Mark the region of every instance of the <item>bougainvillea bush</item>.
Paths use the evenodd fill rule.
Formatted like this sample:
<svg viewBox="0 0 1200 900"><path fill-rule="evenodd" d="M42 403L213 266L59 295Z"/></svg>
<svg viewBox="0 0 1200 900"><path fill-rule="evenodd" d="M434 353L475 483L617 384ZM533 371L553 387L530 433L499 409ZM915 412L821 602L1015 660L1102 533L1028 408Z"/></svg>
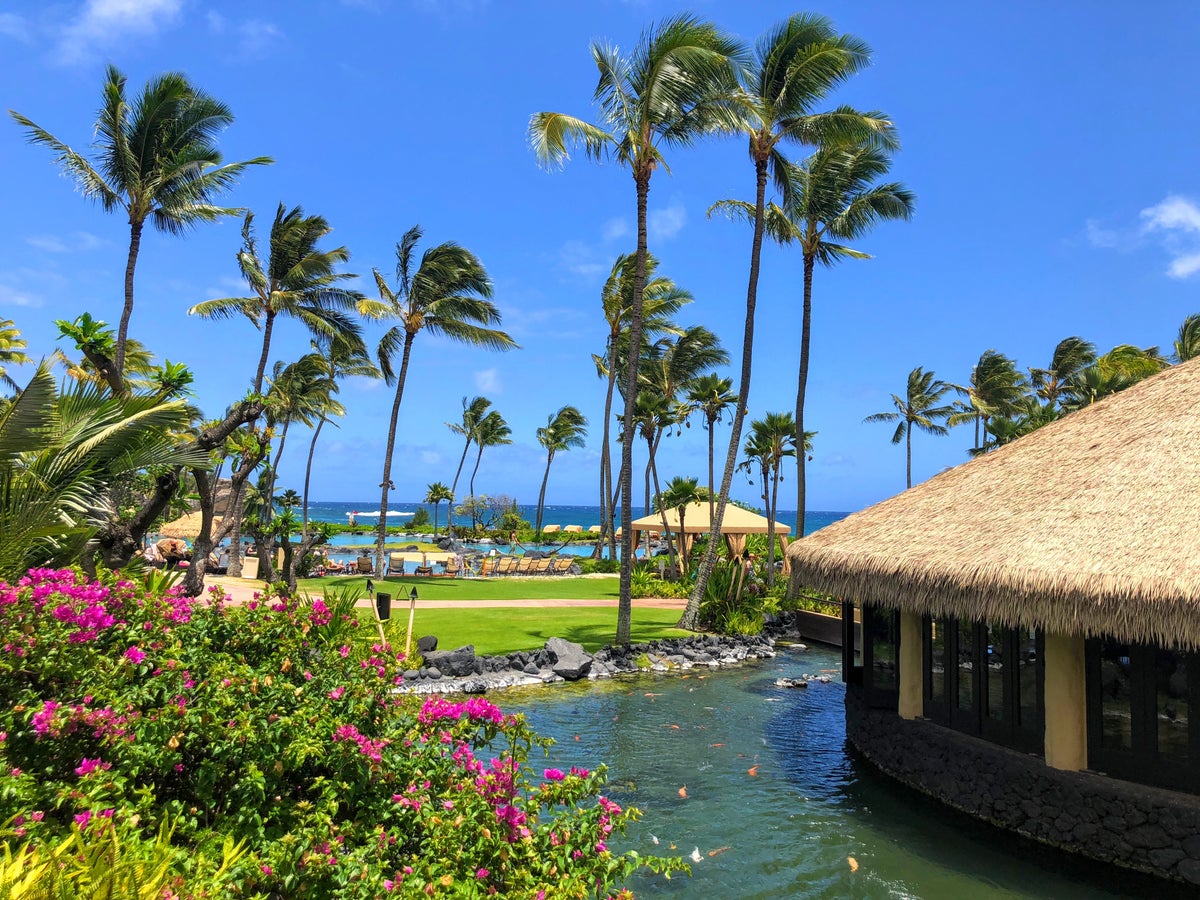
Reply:
<svg viewBox="0 0 1200 900"><path fill-rule="evenodd" d="M679 862L615 852L607 844L637 814L603 797L604 771L531 769L529 756L546 745L519 716L507 716L486 699L417 698L398 691L405 660L343 606L268 597L242 607L230 606L218 592L198 603L170 590L158 594L114 577L91 583L74 570L33 570L14 587L0 581L0 813L9 850L42 853L65 840L155 844L167 832L174 852L170 896L204 894L219 876L222 897L604 897L639 867L668 873L683 868Z"/></svg>

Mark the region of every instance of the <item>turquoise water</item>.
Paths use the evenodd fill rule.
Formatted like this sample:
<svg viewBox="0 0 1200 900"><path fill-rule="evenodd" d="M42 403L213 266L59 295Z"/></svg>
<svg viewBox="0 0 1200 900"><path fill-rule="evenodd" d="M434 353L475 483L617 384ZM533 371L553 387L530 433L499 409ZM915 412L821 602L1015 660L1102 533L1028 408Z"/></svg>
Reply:
<svg viewBox="0 0 1200 900"><path fill-rule="evenodd" d="M1057 854L1003 835L948 811L876 774L846 751L842 684L815 684L802 691L773 687L773 679L825 671L838 679L839 652L816 648L806 652L784 652L772 660L722 672L653 676L507 692L494 698L506 712L524 712L537 730L558 740L549 759L534 766L610 765L610 797L644 811L623 844L644 853L701 854L692 878L641 878L630 885L639 898L970 898L1092 898L1172 896L1171 887Z"/></svg>

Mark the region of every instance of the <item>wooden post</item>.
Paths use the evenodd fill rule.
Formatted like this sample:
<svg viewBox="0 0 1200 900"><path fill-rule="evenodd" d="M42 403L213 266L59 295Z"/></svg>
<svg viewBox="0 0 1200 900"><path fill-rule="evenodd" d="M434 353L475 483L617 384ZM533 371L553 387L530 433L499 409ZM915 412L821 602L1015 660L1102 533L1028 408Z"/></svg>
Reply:
<svg viewBox="0 0 1200 900"><path fill-rule="evenodd" d="M914 719L923 715L923 640L922 617L914 612L902 611L900 615L899 681L899 694L898 713L902 719Z"/></svg>
<svg viewBox="0 0 1200 900"><path fill-rule="evenodd" d="M406 660L410 654L411 648L411 639L413 630L416 602L418 598L415 586L410 593L410 607L407 633L405 651Z"/></svg>
<svg viewBox="0 0 1200 900"><path fill-rule="evenodd" d="M1087 768L1086 683L1084 639L1080 636L1047 633L1045 637L1045 682L1044 686L1045 716L1045 759L1048 766L1066 771L1079 771Z"/></svg>

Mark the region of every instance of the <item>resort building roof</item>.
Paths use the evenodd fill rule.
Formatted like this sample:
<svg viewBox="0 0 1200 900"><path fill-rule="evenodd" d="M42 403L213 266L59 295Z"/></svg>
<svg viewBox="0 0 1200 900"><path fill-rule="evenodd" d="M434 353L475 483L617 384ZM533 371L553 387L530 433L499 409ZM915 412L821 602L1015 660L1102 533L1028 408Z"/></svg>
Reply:
<svg viewBox="0 0 1200 900"><path fill-rule="evenodd" d="M844 597L893 606L912 612L1015 625L1035 625L1060 633L1200 647L1200 361L1178 365L992 452L972 460L791 544L787 551L796 583Z"/></svg>
<svg viewBox="0 0 1200 900"><path fill-rule="evenodd" d="M767 534L769 519L728 503L722 521L722 534ZM708 533L711 527L708 501L699 501L688 505L684 517L684 532L689 534ZM657 513L634 520L631 524L634 531L657 531L663 528L662 516ZM677 509L668 509L665 514L669 531L677 532L679 528L679 515ZM776 535L788 535L792 529L783 523L775 522Z"/></svg>

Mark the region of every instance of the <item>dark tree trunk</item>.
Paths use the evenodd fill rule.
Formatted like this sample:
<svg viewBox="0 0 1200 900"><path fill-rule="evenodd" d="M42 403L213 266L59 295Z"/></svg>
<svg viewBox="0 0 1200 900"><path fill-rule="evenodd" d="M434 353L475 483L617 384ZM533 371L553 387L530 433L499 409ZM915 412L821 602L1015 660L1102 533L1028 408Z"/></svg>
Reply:
<svg viewBox="0 0 1200 900"><path fill-rule="evenodd" d="M181 468L175 467L156 476L152 494L129 522L111 519L84 551L88 558L98 550L104 567L111 569L118 569L126 565L141 546L149 527L160 517L179 488Z"/></svg>
<svg viewBox="0 0 1200 900"><path fill-rule="evenodd" d="M806 466L804 413L809 365L809 357L811 318L811 301L812 281L815 264L815 255L811 252L805 252L804 257L803 282L803 309L802 314L800 360L795 413L797 458L797 520L796 537L804 537L806 497ZM815 229L815 225L810 224L810 231Z"/></svg>
<svg viewBox="0 0 1200 900"><path fill-rule="evenodd" d="M906 431L906 488L911 488L912 483L911 472L911 443L912 423L909 421Z"/></svg>
<svg viewBox="0 0 1200 900"><path fill-rule="evenodd" d="M708 474L709 502L710 524L714 516L715 507L714 486L714 437L715 419L709 417L708 422Z"/></svg>
<svg viewBox="0 0 1200 900"><path fill-rule="evenodd" d="M782 464L782 460L773 466L770 475L771 488L767 504L768 529L767 534L767 586L773 586L775 581L775 547L776 541L775 522L778 499L779 468Z"/></svg>
<svg viewBox="0 0 1200 900"><path fill-rule="evenodd" d="M704 596L708 581L715 564L723 517L733 476L750 388L757 289L764 224L765 192L767 177L767 161L765 157L756 161L756 203L746 307L741 375L737 405L734 411L730 440L715 515L712 520L706 548L698 571L695 585L678 627L691 630L696 629L700 604Z"/></svg>
<svg viewBox="0 0 1200 900"><path fill-rule="evenodd" d="M132 314L134 302L134 279L144 222L130 219L130 244L128 252L124 286L124 303L117 332L115 353L114 368L107 380L117 395L126 393L124 374L129 322Z"/></svg>
<svg viewBox="0 0 1200 900"><path fill-rule="evenodd" d="M471 475L469 483L470 495L472 499L471 511L472 523L472 532L478 528L477 506L475 502L475 496L474 481L482 458L483 445L479 443L478 448L477 459Z"/></svg>
<svg viewBox="0 0 1200 900"><path fill-rule="evenodd" d="M637 381L643 322L644 289L647 257L647 208L651 170L645 162L634 172L637 195L637 245L632 307L629 325L629 344L627 368L625 376L622 447L619 477L621 488L621 549L618 618L615 639L616 645L628 645L630 641L632 608L631 590L633 565L632 550L632 478L633 408L637 390Z"/></svg>
<svg viewBox="0 0 1200 900"><path fill-rule="evenodd" d="M319 419L310 444L306 467L304 485L304 495L302 499L302 536L308 536L308 516L310 481L312 466L316 444L326 419L323 414Z"/></svg>
<svg viewBox="0 0 1200 900"><path fill-rule="evenodd" d="M263 334L263 344L259 362L254 381L254 391L257 395L261 393L269 356L275 313L268 311L265 315Z"/></svg>
<svg viewBox="0 0 1200 900"><path fill-rule="evenodd" d="M608 379L604 412L604 421L600 468L600 486L601 494L600 515L601 533L594 555L597 559L602 556L602 546L607 538L610 549L610 557L616 559L616 539L613 524L613 507L608 504L608 498L612 494L611 433L612 408L616 382L617 334L610 334L607 352Z"/></svg>
<svg viewBox="0 0 1200 900"><path fill-rule="evenodd" d="M544 502L546 488L548 481L548 477L554 454L553 450L549 450L548 455L547 464L545 470L543 480L539 494L535 528L536 540L540 543L543 518Z"/></svg>
<svg viewBox="0 0 1200 900"><path fill-rule="evenodd" d="M391 488L391 469L399 412L404 390L407 370L415 333L406 332L401 365L397 380L396 392L392 408L381 485L381 496L380 515L377 525L375 564L375 571L380 576L384 571L384 561L387 530L387 516L389 492Z"/></svg>
<svg viewBox="0 0 1200 900"><path fill-rule="evenodd" d="M459 480L466 456L472 441L472 437L468 434L451 489L451 494L455 495L450 501L448 508L448 530L452 528L453 507L455 500L458 480Z"/></svg>
<svg viewBox="0 0 1200 900"><path fill-rule="evenodd" d="M284 421L284 424L274 461L272 461L262 507L261 518L264 523L270 523L273 517L273 504L278 468L286 442L286 438L290 427L290 419Z"/></svg>
<svg viewBox="0 0 1200 900"><path fill-rule="evenodd" d="M200 500L201 524L200 532L193 542L193 553L191 563L184 577L184 591L187 596L194 597L199 596L203 591L208 559L214 545L211 536L214 507L215 485L208 471L194 468L192 473Z"/></svg>

